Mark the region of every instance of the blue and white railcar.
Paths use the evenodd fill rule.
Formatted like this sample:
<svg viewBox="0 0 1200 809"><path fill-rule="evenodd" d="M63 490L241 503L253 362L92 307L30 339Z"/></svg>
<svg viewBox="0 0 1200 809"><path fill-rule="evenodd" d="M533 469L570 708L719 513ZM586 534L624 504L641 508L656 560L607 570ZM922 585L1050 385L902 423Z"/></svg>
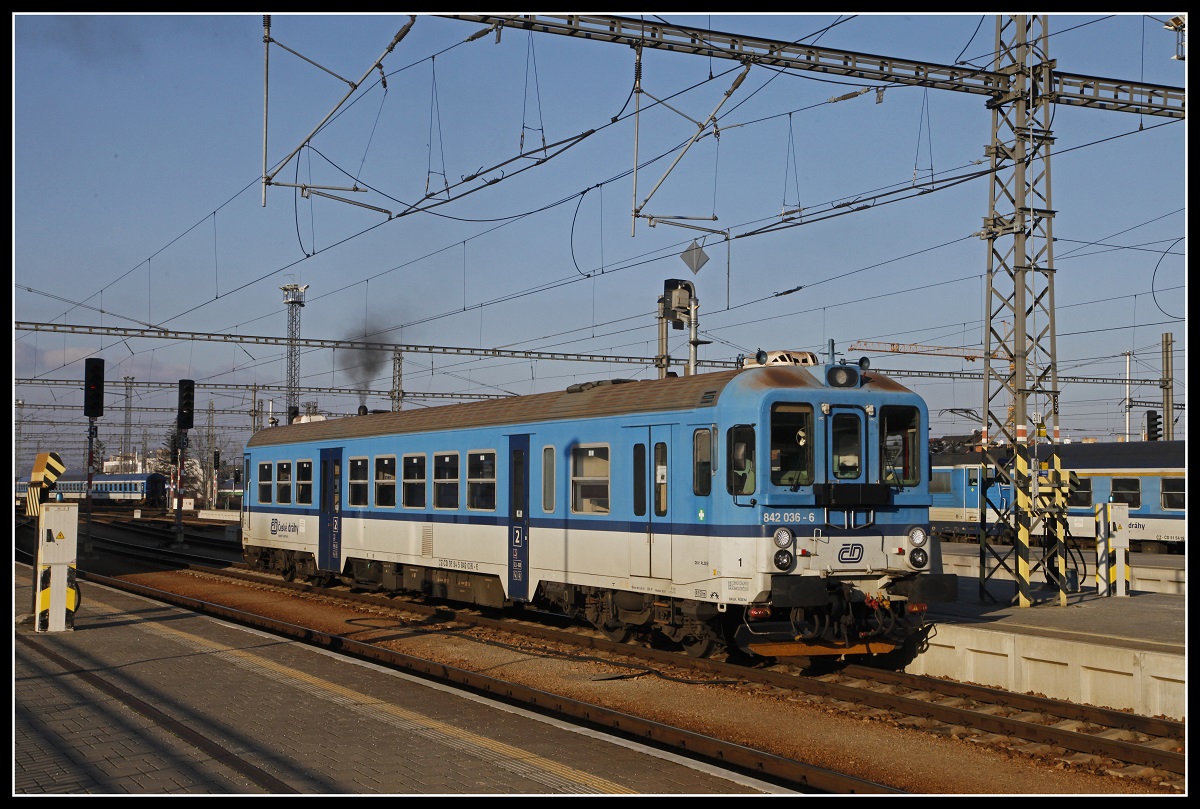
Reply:
<svg viewBox="0 0 1200 809"><path fill-rule="evenodd" d="M1059 446L1059 464L1072 481L1068 499L1068 528L1072 537L1086 541L1096 538L1095 505L1110 502L1129 504L1129 535L1131 548L1144 552L1183 553L1186 537L1186 496L1185 441L1147 442L1065 443ZM940 454L933 458L930 519L936 534L948 541L974 540L979 533L981 512L987 512L984 530L995 533L1001 513L1011 513L1013 496L1011 484L996 482L996 475L979 453Z"/></svg>
<svg viewBox="0 0 1200 809"><path fill-rule="evenodd" d="M734 648L764 656L889 653L903 664L923 639L925 603L956 598L956 577L942 574L939 548L929 532L928 413L922 398L864 365L795 363L796 352L783 352L738 370L649 381L614 380L573 386L564 392L288 425L256 432L245 451L242 527L245 560L254 567L319 581L340 580L387 591L404 589L495 607L528 603L588 621L615 639L656 631L698 655Z"/></svg>
<svg viewBox="0 0 1200 809"><path fill-rule="evenodd" d="M999 515L1008 511L1012 503L1011 487L997 482L994 471L983 462L983 456L978 453L940 454L933 457L930 485L931 502L930 519L934 532L944 541L970 541L977 538L982 514L987 513L986 525L990 526L996 523Z"/></svg>
<svg viewBox="0 0 1200 809"><path fill-rule="evenodd" d="M92 503L99 506L114 504L154 507L165 506L167 486L167 476L157 473L125 473L121 474L96 474L92 476L90 489ZM87 499L89 488L87 475L80 473L67 473L58 477L48 494L52 498L60 496L67 501L81 501ZM18 499L22 497L28 486L28 481L18 481L16 485Z"/></svg>
<svg viewBox="0 0 1200 809"><path fill-rule="evenodd" d="M1095 537L1095 505L1109 502L1129 504L1128 530L1131 547L1146 552L1183 553L1186 543L1186 478L1184 441L1140 441L1064 445L1061 454L1063 468L1074 471L1079 482L1068 495L1069 527L1073 536Z"/></svg>

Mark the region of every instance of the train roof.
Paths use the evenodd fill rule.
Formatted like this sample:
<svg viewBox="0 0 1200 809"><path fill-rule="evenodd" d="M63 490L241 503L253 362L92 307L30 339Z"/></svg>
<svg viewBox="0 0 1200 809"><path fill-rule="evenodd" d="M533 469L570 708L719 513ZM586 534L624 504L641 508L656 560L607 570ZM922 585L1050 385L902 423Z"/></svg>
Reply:
<svg viewBox="0 0 1200 809"><path fill-rule="evenodd" d="M1184 468L1186 441L1140 441L1134 442L1071 443L1059 444L1059 458L1063 467L1069 469ZM985 457L979 452L963 453L939 453L932 456L932 466L970 465L982 463ZM1011 455L1011 448L1004 447L1003 457L1007 460ZM1048 453L1044 445L1038 453L1043 459Z"/></svg>
<svg viewBox="0 0 1200 809"><path fill-rule="evenodd" d="M266 428L255 433L248 443L248 447L302 442L346 439L396 433L409 433L527 423L546 420L578 419L636 412L650 412L714 405L720 392L738 372L727 371L659 380L610 380L574 385L563 391L441 406L418 410L392 411Z"/></svg>
<svg viewBox="0 0 1200 809"><path fill-rule="evenodd" d="M573 385L561 391L413 410L376 413L266 428L255 433L246 445L250 447L318 441L332 441L399 433L411 433L590 418L714 407L724 389L738 379L738 387L749 389L788 388L826 389L819 368L774 365L652 380L609 380ZM876 373L864 374L864 387L880 391L907 392L899 383Z"/></svg>
<svg viewBox="0 0 1200 809"><path fill-rule="evenodd" d="M1139 441L1132 442L1079 443L1063 445L1060 452L1061 463L1070 468L1117 468L1184 467L1186 441Z"/></svg>

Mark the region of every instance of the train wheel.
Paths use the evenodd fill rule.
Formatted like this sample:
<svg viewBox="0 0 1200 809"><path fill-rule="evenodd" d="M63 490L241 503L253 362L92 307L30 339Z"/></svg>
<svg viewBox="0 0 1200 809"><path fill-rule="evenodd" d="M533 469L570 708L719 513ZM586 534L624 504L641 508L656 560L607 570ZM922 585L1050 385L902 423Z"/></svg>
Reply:
<svg viewBox="0 0 1200 809"><path fill-rule="evenodd" d="M621 623L606 623L599 627L601 632L611 641L617 643L626 643L630 638L632 633L628 625Z"/></svg>
<svg viewBox="0 0 1200 809"><path fill-rule="evenodd" d="M716 648L716 643L712 638L687 635L682 639L681 644L686 653L691 657L700 658L706 658L710 656Z"/></svg>

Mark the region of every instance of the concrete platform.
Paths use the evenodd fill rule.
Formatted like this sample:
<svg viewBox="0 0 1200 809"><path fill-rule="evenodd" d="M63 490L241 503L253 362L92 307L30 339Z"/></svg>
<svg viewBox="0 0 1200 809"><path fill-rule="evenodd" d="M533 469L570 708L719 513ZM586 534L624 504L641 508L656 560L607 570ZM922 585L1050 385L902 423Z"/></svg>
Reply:
<svg viewBox="0 0 1200 809"><path fill-rule="evenodd" d="M27 618L32 594L31 568L15 565L14 712L14 795L71 794L570 795L747 795L787 792L768 784L411 677L88 582L73 630L36 633Z"/></svg>
<svg viewBox="0 0 1200 809"><path fill-rule="evenodd" d="M1011 598L1017 593L1015 582L989 581L986 598L981 598L978 578L961 577L957 603L932 605L928 620L935 625L928 647L906 670L912 673L941 676L1022 693L1032 693L1151 716L1186 720L1186 596L1137 591L1128 596L1101 597L1092 588L1068 595L1066 606L1060 606L1056 591L1035 588L1032 607L1014 606Z"/></svg>
<svg viewBox="0 0 1200 809"><path fill-rule="evenodd" d="M1133 553L1125 559L1129 569L1128 590L1163 594L1186 595L1186 555ZM977 545L957 544L941 544L944 572L957 574L961 580L969 579L976 582L979 577L979 549ZM1096 588L1097 582L1094 550L1074 553L1073 559L1078 567L1076 571L1081 589ZM1045 577L1038 571L1031 576L1035 584L1045 584ZM990 577L1008 579L1006 572L1001 569ZM995 559L988 556L988 563L994 571L997 566ZM1032 559L1040 558L1036 549Z"/></svg>

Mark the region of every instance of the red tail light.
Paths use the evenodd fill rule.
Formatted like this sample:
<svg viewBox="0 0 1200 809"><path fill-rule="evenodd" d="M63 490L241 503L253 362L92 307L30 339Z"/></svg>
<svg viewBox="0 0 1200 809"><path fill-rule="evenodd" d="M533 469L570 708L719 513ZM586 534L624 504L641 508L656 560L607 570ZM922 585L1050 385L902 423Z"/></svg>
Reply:
<svg viewBox="0 0 1200 809"><path fill-rule="evenodd" d="M762 620L770 617L770 608L762 606L750 606L747 611L747 617L751 620Z"/></svg>

